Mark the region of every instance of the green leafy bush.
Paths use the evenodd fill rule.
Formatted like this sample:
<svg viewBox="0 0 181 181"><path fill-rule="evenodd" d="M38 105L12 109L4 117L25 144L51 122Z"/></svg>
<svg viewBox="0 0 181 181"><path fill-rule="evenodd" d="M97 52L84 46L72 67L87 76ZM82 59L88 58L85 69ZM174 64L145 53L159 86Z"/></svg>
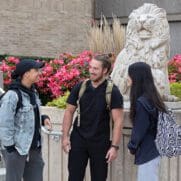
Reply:
<svg viewBox="0 0 181 181"><path fill-rule="evenodd" d="M68 90L64 95L57 98L52 101L47 103L46 105L49 106L57 107L63 109L67 108L66 107L66 102L68 97L70 93Z"/></svg>
<svg viewBox="0 0 181 181"><path fill-rule="evenodd" d="M176 96L180 98L181 100L181 83L177 82L173 83L171 83L170 86L171 94Z"/></svg>

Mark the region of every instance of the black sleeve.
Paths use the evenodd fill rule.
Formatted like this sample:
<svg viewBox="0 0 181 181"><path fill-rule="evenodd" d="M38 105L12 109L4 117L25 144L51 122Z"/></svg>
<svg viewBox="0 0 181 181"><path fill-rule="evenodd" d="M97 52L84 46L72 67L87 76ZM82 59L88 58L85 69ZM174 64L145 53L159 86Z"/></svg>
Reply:
<svg viewBox="0 0 181 181"><path fill-rule="evenodd" d="M116 88L118 87L114 85L112 90L111 99L111 107L110 105L111 109L118 108L123 108L123 97L120 92L118 88Z"/></svg>
<svg viewBox="0 0 181 181"><path fill-rule="evenodd" d="M77 106L77 101L80 88L80 87L82 83L79 83L77 84L73 87L69 96L67 100L67 103L72 105Z"/></svg>
<svg viewBox="0 0 181 181"><path fill-rule="evenodd" d="M145 109L142 104L138 101L136 103L136 113L134 121L134 124L132 129L131 138L128 144L128 148L132 154L135 154L146 133L150 125L149 114Z"/></svg>
<svg viewBox="0 0 181 181"><path fill-rule="evenodd" d="M43 127L44 125L44 121L47 117L49 119L51 118L47 115L41 115L41 120Z"/></svg>
<svg viewBox="0 0 181 181"><path fill-rule="evenodd" d="M10 153L14 151L16 151L15 145L10 145L12 146L5 146L6 149L8 153Z"/></svg>

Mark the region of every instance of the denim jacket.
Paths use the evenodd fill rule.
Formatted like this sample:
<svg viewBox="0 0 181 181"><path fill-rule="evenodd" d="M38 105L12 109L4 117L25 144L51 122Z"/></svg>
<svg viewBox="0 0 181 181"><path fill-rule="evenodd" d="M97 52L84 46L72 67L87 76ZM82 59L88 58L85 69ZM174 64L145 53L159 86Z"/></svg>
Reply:
<svg viewBox="0 0 181 181"><path fill-rule="evenodd" d="M18 151L20 155L27 155L29 151L33 138L35 126L34 112L33 107L30 103L30 100L29 95L24 92L21 91L22 95L22 104L23 104L22 108L18 109L17 114L16 112L16 108L18 100L18 96L16 92L12 90L9 90L3 97L1 101L0 102L0 138L2 146L8 146L15 145L16 150ZM40 106L40 101L37 95L36 97L36 101L39 106Z"/></svg>

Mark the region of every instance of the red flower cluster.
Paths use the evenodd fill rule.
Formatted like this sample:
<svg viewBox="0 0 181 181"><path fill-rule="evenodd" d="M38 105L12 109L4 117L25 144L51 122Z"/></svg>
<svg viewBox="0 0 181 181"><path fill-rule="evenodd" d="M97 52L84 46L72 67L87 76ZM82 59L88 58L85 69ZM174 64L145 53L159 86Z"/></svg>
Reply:
<svg viewBox="0 0 181 181"><path fill-rule="evenodd" d="M169 79L170 83L177 82L181 82L181 54L179 54L175 55L169 62L168 65Z"/></svg>
<svg viewBox="0 0 181 181"><path fill-rule="evenodd" d="M72 54L66 53L60 55L59 59L56 59L52 60L48 63L46 63L45 67L42 72L39 83L37 83L39 90L40 93L48 95L52 95L53 98L57 97L64 94L67 90L69 90L77 83L82 80L83 80L89 76L88 72L89 62L91 60L92 54L90 51L85 51L83 52L77 56L73 56Z"/></svg>
<svg viewBox="0 0 181 181"><path fill-rule="evenodd" d="M11 72L15 69L15 65L19 62L19 59L15 57L8 57L3 60L2 61L0 65L0 71L4 72L3 73L4 85L6 86L10 84L11 82Z"/></svg>
<svg viewBox="0 0 181 181"><path fill-rule="evenodd" d="M71 89L76 83L89 77L88 69L89 67L89 61L90 61L92 57L92 53L89 51L83 51L82 53L77 56L73 56L72 54L68 53L61 54L58 59L55 59L45 63L45 67L42 69L42 73L40 77L39 81L37 84L37 88L40 94L41 95L50 99L55 98L61 95L63 95L66 91ZM8 57L4 59L0 65L0 70L3 71L4 81L4 85L6 86L10 84L12 80L11 79L11 72L15 69L15 65L19 62L19 59L14 57Z"/></svg>

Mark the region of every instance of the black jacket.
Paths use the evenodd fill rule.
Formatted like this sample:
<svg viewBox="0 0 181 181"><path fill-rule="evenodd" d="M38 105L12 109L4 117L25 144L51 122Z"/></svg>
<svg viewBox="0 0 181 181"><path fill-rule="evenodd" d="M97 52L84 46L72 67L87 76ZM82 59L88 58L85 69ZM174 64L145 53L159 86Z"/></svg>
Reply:
<svg viewBox="0 0 181 181"><path fill-rule="evenodd" d="M159 156L159 154L156 148L155 142L154 141L156 136L157 128L157 112L156 108L144 97L142 96L137 99L136 104L136 113L130 141L129 141L128 145L128 149L129 149L131 153L135 155L135 164L139 165L147 162Z"/></svg>

